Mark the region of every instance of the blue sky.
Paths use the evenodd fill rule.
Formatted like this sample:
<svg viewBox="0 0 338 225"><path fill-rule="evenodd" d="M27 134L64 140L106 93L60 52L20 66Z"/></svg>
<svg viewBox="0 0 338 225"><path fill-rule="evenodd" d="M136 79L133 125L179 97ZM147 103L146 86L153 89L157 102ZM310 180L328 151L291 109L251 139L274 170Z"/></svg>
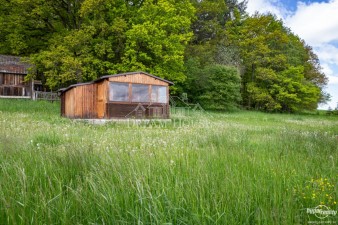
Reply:
<svg viewBox="0 0 338 225"><path fill-rule="evenodd" d="M286 0L282 1L271 1L274 2L278 2L284 6L286 8L291 11L296 11L297 7L297 2L299 1L295 0ZM301 2L305 3L306 4L310 4L314 2L322 3L323 2L330 2L327 0L302 0Z"/></svg>
<svg viewBox="0 0 338 225"><path fill-rule="evenodd" d="M326 90L332 96L331 100L328 104L319 106L320 109L334 108L337 106L338 98L338 0L266 0L248 0L248 6L247 11L251 14L257 11L261 13L271 12L284 21L285 25L289 27L296 34L305 41L308 45L312 46L320 61L323 68L323 71L329 79L329 83Z"/></svg>

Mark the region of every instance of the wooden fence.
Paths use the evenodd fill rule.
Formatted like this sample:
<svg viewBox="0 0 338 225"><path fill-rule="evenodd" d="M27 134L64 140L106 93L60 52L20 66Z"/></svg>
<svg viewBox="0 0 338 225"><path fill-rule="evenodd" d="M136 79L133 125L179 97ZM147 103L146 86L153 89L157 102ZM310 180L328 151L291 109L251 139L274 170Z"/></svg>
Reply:
<svg viewBox="0 0 338 225"><path fill-rule="evenodd" d="M55 101L59 101L60 99L58 95L56 94L58 93L52 92L47 92L35 91L34 94L33 99L36 100L40 100Z"/></svg>

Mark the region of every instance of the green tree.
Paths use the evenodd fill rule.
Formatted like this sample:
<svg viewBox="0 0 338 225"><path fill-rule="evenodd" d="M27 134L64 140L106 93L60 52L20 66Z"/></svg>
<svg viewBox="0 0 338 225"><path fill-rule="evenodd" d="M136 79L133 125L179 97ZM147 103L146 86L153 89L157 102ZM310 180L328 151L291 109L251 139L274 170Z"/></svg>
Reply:
<svg viewBox="0 0 338 225"><path fill-rule="evenodd" d="M185 78L184 69L184 54L185 48L192 36L190 29L191 20L194 16L194 9L188 0L177 1L173 0L145 1L127 1L121 0L117 1L107 0L94 1L90 0L77 1L76 5L71 5L71 15L65 15L63 7L57 5L53 9L58 18L55 23L60 27L48 41L49 45L36 54L32 55L32 62L37 65L36 69L43 72L46 77L47 83L52 89L72 83L92 80L103 74L141 70L152 73L175 82L183 82Z"/></svg>
<svg viewBox="0 0 338 225"><path fill-rule="evenodd" d="M27 55L33 52L37 52L37 51L45 46L48 41L48 38L50 34L50 29L47 27L45 22L41 19L39 14L35 7L37 4L38 0L31 1L15 0L8 1L6 0L0 0L0 40L1 38L0 47L0 51L2 54L23 55Z"/></svg>
<svg viewBox="0 0 338 225"><path fill-rule="evenodd" d="M187 70L188 76L187 85L186 89L191 97L189 97L192 101L200 103L205 109L222 110L229 110L233 109L237 107L241 100L240 87L240 76L236 68L222 65L213 64L202 68L198 61L199 60L189 59L187 63Z"/></svg>
<svg viewBox="0 0 338 225"><path fill-rule="evenodd" d="M224 38L224 29L227 22L233 19L235 12L237 12L241 14L245 14L245 12L247 1L227 0L192 0L193 5L196 9L196 16L197 18L191 26L194 33L194 36L192 44L199 44L209 42L216 42Z"/></svg>
<svg viewBox="0 0 338 225"><path fill-rule="evenodd" d="M46 80L46 84L53 90L65 85L87 81L95 79L105 71L104 63L94 55L91 46L92 36L95 31L94 27L86 27L80 30L71 30L67 36L58 36L54 37L53 41L48 50L45 50L31 56L31 57L36 69L40 72L42 71ZM37 73L33 72L31 76Z"/></svg>
<svg viewBox="0 0 338 225"><path fill-rule="evenodd" d="M49 44L49 40L53 37L55 33L61 33L76 29L81 29L84 19L79 13L82 5L86 0L13 0L9 1L5 0L0 0L1 9L0 24L2 41L0 45L0 51L4 53L27 56L32 53L35 53L43 49L46 49Z"/></svg>
<svg viewBox="0 0 338 225"><path fill-rule="evenodd" d="M195 13L194 8L188 0L148 0L144 1L136 0L127 1L122 0L12 0L0 0L0 23L0 36L3 41L0 44L0 53L26 56L30 56L39 74L43 74L49 86L55 88L72 83L92 80L103 74L139 70L143 70L174 81L183 82L185 78L184 69L184 54L185 48L192 36L190 29L191 21ZM33 71L30 77L34 76Z"/></svg>
<svg viewBox="0 0 338 225"><path fill-rule="evenodd" d="M205 87L202 93L199 98L203 106L207 109L225 110L229 110L233 109L237 107L241 99L240 88L240 76L236 68L219 65L211 65L206 67L203 71L206 77L205 83L206 81Z"/></svg>
<svg viewBox="0 0 338 225"><path fill-rule="evenodd" d="M305 77L304 68L303 66L291 67L284 71L280 75L280 87L286 90L281 91L277 94L277 98L281 103L283 111L298 111L304 109L310 109L308 110L316 109L320 98L320 88L307 79Z"/></svg>
<svg viewBox="0 0 338 225"><path fill-rule="evenodd" d="M244 69L242 76L242 90L243 103L248 107L268 111L298 111L304 109L316 109L318 104L325 94L322 90L327 81L326 77L321 71L317 57L308 46L283 25L282 21L278 20L272 15L265 15L255 14L254 16L239 20L229 21L228 25L227 36L230 45L237 46Z"/></svg>
<svg viewBox="0 0 338 225"><path fill-rule="evenodd" d="M227 85L231 86L226 79L221 79L217 80L216 71L225 66L224 68L235 67L236 75L241 68L241 60L238 53L239 50L237 46L228 44L226 37L227 22L235 19L235 17L241 18L245 13L246 1L228 0L218 0L214 1L210 0L197 1L194 0L193 3L196 9L196 19L191 26L194 36L185 52L185 63L187 80L182 87L188 94L190 100L196 102L201 102L206 108L221 109L231 108L239 102L236 93L232 96L237 100L230 100L231 96L225 97L224 93L232 94ZM217 98L223 99L218 102ZM220 82L217 86L215 82ZM231 102L227 107L227 102ZM224 91L221 87L225 87ZM216 94L217 90L220 94ZM240 86L240 83L235 84ZM219 107L216 103L219 102Z"/></svg>
<svg viewBox="0 0 338 225"><path fill-rule="evenodd" d="M135 16L131 18L132 25L126 32L125 50L122 59L121 63L117 64L116 71L144 70L173 81L182 82L185 80L184 67L184 54L185 48L192 36L190 29L191 20L194 16L194 9L189 1L162 0L154 1L149 0L144 2L140 8L135 12Z"/></svg>
<svg viewBox="0 0 338 225"><path fill-rule="evenodd" d="M299 66L297 67L291 67L281 72L277 73L271 69L261 68L257 69L257 78L256 82L250 82L248 85L248 91L249 93L255 101L255 108L260 110L269 111L282 111L293 112L305 109L312 109L317 107L320 95L320 89L312 83L305 79L304 74L304 66Z"/></svg>

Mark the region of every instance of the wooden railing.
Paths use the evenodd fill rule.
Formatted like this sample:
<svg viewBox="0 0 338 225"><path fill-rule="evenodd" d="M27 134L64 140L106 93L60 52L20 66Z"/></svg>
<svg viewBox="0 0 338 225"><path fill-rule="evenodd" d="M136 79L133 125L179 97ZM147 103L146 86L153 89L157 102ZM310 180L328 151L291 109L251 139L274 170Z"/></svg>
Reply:
<svg viewBox="0 0 338 225"><path fill-rule="evenodd" d="M59 101L60 99L58 95L56 94L58 93L52 92L47 92L35 91L34 94L33 99L36 100L40 100L55 101Z"/></svg>

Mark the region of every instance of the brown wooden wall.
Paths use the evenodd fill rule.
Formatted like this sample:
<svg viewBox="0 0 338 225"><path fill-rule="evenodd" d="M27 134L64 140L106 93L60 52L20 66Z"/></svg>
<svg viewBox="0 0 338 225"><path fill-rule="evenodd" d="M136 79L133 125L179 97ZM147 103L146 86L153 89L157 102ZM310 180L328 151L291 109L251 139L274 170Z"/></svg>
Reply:
<svg viewBox="0 0 338 225"><path fill-rule="evenodd" d="M97 118L105 118L106 114L106 106L108 95L107 96L108 92L107 88L108 86L108 81L104 80L100 82L98 82L96 87L97 89L97 101L96 105L97 109Z"/></svg>
<svg viewBox="0 0 338 225"><path fill-rule="evenodd" d="M0 95L3 96L30 96L31 94L31 85L27 82L24 81L25 75L21 74L20 74L0 73Z"/></svg>
<svg viewBox="0 0 338 225"><path fill-rule="evenodd" d="M149 104L127 103L107 103L106 112L106 117L109 118L128 118L126 119L132 118L141 119L154 118L165 119L169 118L169 104Z"/></svg>
<svg viewBox="0 0 338 225"><path fill-rule="evenodd" d="M127 75L112 77L109 78L109 81L122 82L130 83L149 84L166 86L170 85L168 83L158 79L152 77L144 74L130 74L132 75Z"/></svg>
<svg viewBox="0 0 338 225"><path fill-rule="evenodd" d="M64 112L60 112L66 117L71 118L97 118L96 99L97 93L96 84L88 84L86 85L77 86L63 93L61 98L63 103L62 102L64 108Z"/></svg>
<svg viewBox="0 0 338 225"><path fill-rule="evenodd" d="M60 96L61 102L61 116L66 117L65 110L65 98L66 94L65 93Z"/></svg>

